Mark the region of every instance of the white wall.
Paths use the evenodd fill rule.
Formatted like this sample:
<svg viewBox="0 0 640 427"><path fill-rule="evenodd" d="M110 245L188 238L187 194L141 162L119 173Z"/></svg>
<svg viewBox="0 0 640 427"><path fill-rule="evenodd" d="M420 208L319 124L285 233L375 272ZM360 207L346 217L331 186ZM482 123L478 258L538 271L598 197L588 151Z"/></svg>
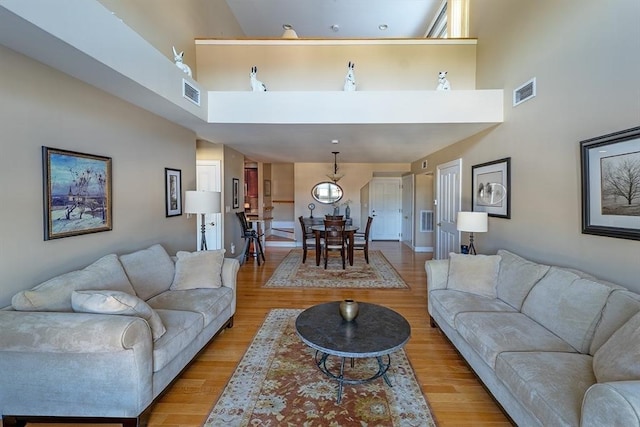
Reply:
<svg viewBox="0 0 640 427"><path fill-rule="evenodd" d="M61 273L85 266L106 253L124 253L162 242L170 253L183 249L193 249L195 240L195 220L187 220L185 216L165 218L165 200L164 167L181 169L183 189L195 186L195 134L6 48L0 46L0 127L2 131L0 165L0 195L3 205L0 214L0 307L9 304L13 294ZM113 230L104 232L47 241L43 241L43 197L41 149L42 145L51 147L111 157L113 178Z"/></svg>
<svg viewBox="0 0 640 427"><path fill-rule="evenodd" d="M523 0L473 0L471 4L471 36L478 38L478 89L500 87L505 88L505 123L427 157L431 172L437 165L459 157L463 158L463 210L471 207L471 165L511 156L511 219L490 218L489 233L477 235L477 247L483 252L494 252L499 248L505 248L538 261L574 267L639 291L640 242L581 234L581 181L579 141L636 126L640 121L640 2L633 0L606 2L598 0L542 0L534 2ZM511 107L512 90L533 77L537 77L537 97L516 107ZM417 174L421 159L411 165Z"/></svg>

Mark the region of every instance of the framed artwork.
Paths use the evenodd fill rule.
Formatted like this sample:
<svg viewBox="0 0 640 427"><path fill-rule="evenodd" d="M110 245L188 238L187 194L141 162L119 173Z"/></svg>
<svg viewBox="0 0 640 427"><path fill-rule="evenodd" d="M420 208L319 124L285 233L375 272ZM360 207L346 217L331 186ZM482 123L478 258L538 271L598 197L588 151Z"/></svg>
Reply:
<svg viewBox="0 0 640 427"><path fill-rule="evenodd" d="M166 216L169 217L182 215L182 195L181 174L181 170L177 169L165 168L165 194Z"/></svg>
<svg viewBox="0 0 640 427"><path fill-rule="evenodd" d="M43 166L44 214L44 240L48 240L78 235L112 230L112 197L111 193L112 171L112 158L58 149L42 146Z"/></svg>
<svg viewBox="0 0 640 427"><path fill-rule="evenodd" d="M264 196L268 197L271 196L271 180L264 180Z"/></svg>
<svg viewBox="0 0 640 427"><path fill-rule="evenodd" d="M636 240L640 240L640 126L630 129L594 138L580 142L581 153L582 197L582 233Z"/></svg>
<svg viewBox="0 0 640 427"><path fill-rule="evenodd" d="M510 219L510 157L472 166L472 211L483 212L487 212L489 216Z"/></svg>
<svg viewBox="0 0 640 427"><path fill-rule="evenodd" d="M233 209L238 209L239 207L239 179L237 178L233 178L232 181Z"/></svg>

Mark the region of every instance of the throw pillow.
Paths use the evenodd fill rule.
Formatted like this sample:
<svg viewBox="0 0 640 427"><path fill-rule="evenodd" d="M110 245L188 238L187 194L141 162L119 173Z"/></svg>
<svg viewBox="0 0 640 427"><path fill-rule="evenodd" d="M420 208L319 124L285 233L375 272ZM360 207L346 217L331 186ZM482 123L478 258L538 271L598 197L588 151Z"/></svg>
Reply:
<svg viewBox="0 0 640 427"><path fill-rule="evenodd" d="M640 380L640 313L638 313L613 334L596 352L593 359L593 366L595 377L599 383L617 381L631 381Z"/></svg>
<svg viewBox="0 0 640 427"><path fill-rule="evenodd" d="M84 291L73 291L71 298L73 310L77 312L101 314L127 315L140 317L146 320L150 327L154 341L160 338L167 331L159 315L145 302L136 296L123 292L107 290L86 290Z"/></svg>
<svg viewBox="0 0 640 427"><path fill-rule="evenodd" d="M183 290L201 288L218 288L222 286L222 280L221 273L225 250L221 249L219 250L191 252L182 251L176 252L177 260L175 268L175 275L171 290Z"/></svg>
<svg viewBox="0 0 640 427"><path fill-rule="evenodd" d="M174 263L163 247L159 244L155 244L148 248L120 256L120 260L133 287L136 293L142 300L146 301L155 296L169 289L174 277L175 271Z"/></svg>
<svg viewBox="0 0 640 427"><path fill-rule="evenodd" d="M475 294L493 298L497 297L496 287L501 257L498 255L466 255L450 253L449 260L449 273L447 283L447 289L451 289Z"/></svg>

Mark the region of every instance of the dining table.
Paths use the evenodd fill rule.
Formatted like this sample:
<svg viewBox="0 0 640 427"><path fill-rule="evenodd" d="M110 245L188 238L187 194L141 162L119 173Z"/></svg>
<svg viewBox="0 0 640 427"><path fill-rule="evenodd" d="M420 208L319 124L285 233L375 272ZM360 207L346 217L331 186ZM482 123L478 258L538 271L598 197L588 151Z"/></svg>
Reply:
<svg viewBox="0 0 640 427"><path fill-rule="evenodd" d="M345 225L344 231L347 237L347 254L350 267L353 266L354 252L354 245L353 245L355 233L360 227L351 225ZM315 251L316 255L316 266L320 266L321 256L321 242L323 235L326 230L324 225L313 225L310 229L314 232L316 249Z"/></svg>

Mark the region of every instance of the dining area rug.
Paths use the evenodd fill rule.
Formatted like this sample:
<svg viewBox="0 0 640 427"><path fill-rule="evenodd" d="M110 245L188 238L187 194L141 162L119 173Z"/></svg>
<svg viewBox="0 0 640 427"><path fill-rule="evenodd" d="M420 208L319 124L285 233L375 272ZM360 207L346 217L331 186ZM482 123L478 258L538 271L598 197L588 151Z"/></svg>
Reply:
<svg viewBox="0 0 640 427"><path fill-rule="evenodd" d="M340 256L329 257L326 270L324 264L322 260L319 266L315 266L315 252L308 253L306 262L302 264L303 250L295 249L289 252L263 287L272 288L305 287L312 288L391 288L400 289L409 287L389 262L379 250L369 250L369 264L365 263L363 254L355 253L353 267L347 263L346 268L342 270L342 262Z"/></svg>
<svg viewBox="0 0 640 427"><path fill-rule="evenodd" d="M436 425L404 350L399 350L391 355L392 364L387 374L391 382L391 388L380 378L368 383L356 385L345 385L341 403L336 403L337 383L320 372L315 363L315 351L302 342L295 330L295 320L302 309L275 309L270 311L205 422L204 427L285 426L376 426L431 427ZM350 368L349 375L366 377L378 369L376 359L356 359L354 367Z"/></svg>

